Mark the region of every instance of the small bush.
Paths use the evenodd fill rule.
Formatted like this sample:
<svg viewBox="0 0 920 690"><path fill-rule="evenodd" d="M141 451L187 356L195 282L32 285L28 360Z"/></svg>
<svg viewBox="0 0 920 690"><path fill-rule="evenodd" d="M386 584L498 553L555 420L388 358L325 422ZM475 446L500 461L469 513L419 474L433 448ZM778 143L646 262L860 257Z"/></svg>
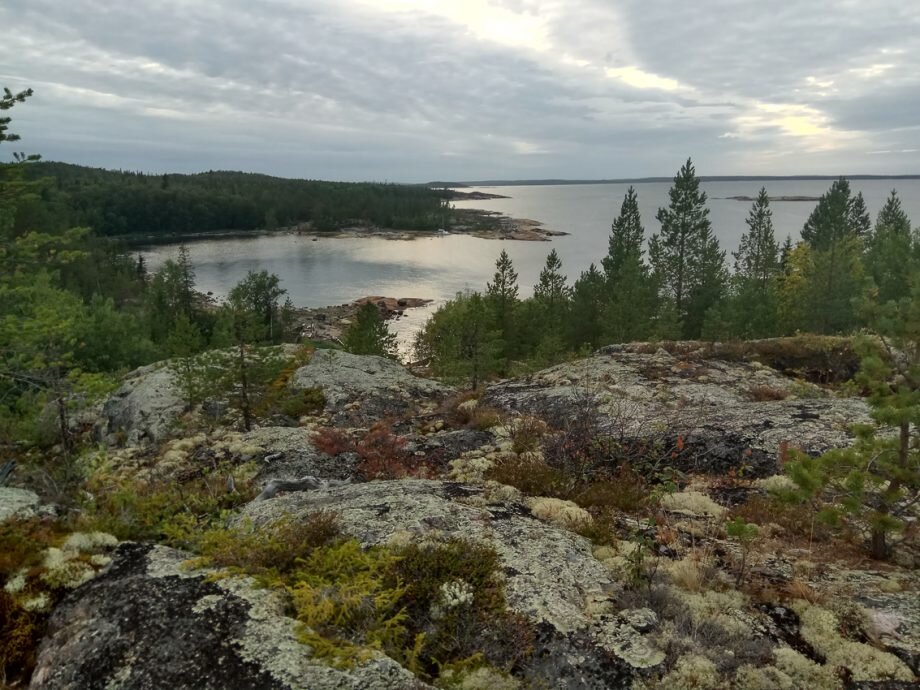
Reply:
<svg viewBox="0 0 920 690"><path fill-rule="evenodd" d="M785 400L789 395L788 391L766 385L757 385L749 389L748 394L751 400L756 402L775 401Z"/></svg>
<svg viewBox="0 0 920 690"><path fill-rule="evenodd" d="M281 399L279 406L282 413L289 417L298 418L305 416L311 416L320 414L325 410L326 401L323 389L316 387L300 390L291 390L289 394Z"/></svg>
<svg viewBox="0 0 920 690"><path fill-rule="evenodd" d="M506 425L512 445L513 452L520 454L535 452L540 449L541 442L548 430L547 424L540 419L532 416L520 416L509 421Z"/></svg>
<svg viewBox="0 0 920 690"><path fill-rule="evenodd" d="M576 486L576 482L561 470L551 467L545 463L533 461L514 456L507 456L498 462L487 472L486 477L500 483L512 486L529 496L546 496L566 499L571 496Z"/></svg>
<svg viewBox="0 0 920 690"><path fill-rule="evenodd" d="M619 467L611 479L592 482L585 488L573 496L573 500L584 508L611 508L622 512L633 513L642 511L649 505L651 490L647 481L629 466Z"/></svg>
<svg viewBox="0 0 920 690"><path fill-rule="evenodd" d="M332 456L336 456L348 452L354 452L355 444L351 437L345 432L340 429L332 427L323 427L314 433L311 439L314 446L320 451Z"/></svg>

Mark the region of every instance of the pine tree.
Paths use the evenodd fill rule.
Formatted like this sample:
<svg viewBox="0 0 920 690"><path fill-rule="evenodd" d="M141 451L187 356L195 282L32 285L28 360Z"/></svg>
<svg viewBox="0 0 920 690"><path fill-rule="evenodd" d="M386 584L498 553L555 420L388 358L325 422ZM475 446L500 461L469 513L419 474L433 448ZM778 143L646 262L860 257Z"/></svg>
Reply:
<svg viewBox="0 0 920 690"><path fill-rule="evenodd" d="M816 459L799 454L794 461L787 463L786 471L798 487L792 498L807 499L823 498L826 504L820 515L833 524L843 519L867 532L871 554L880 560L889 556L888 534L905 528L905 519L920 500L920 288L915 288L909 297L898 303L890 302L879 310L876 325L883 345L865 338L859 343L863 362L857 380L869 393L870 413L875 424L856 426L857 442L851 447L831 451Z"/></svg>
<svg viewBox="0 0 920 690"><path fill-rule="evenodd" d="M554 248L547 257L545 265L540 274L539 281L534 288L534 298L545 306L551 314L559 314L562 310L569 297L570 291L566 284L567 277L561 273L562 263Z"/></svg>
<svg viewBox="0 0 920 690"><path fill-rule="evenodd" d="M780 270L779 246L775 239L771 210L766 189L762 188L753 204L747 219L748 231L742 235L739 250L733 254L735 261L735 271L732 295L723 307L722 313L729 325L729 336L739 338L755 338L773 335L776 327L776 296L777 280Z"/></svg>
<svg viewBox="0 0 920 690"><path fill-rule="evenodd" d="M658 282L663 292L663 297L672 301L685 337L699 337L706 312L721 299L726 279L724 256L713 233L706 204L707 196L701 189L691 159L677 173L669 193L669 206L658 210L657 218L661 224L661 232L652 236L649 242L649 256Z"/></svg>
<svg viewBox="0 0 920 690"><path fill-rule="evenodd" d="M644 240L644 229L642 225L638 204L638 198L634 188L630 186L622 202L619 215L612 224L608 245L608 255L602 259L603 269L608 281L615 282L625 264L640 261L643 253L642 244Z"/></svg>
<svg viewBox="0 0 920 690"><path fill-rule="evenodd" d="M623 199L619 216L613 221L608 246L608 254L602 261L606 283L603 310L603 335L610 342L627 342L648 337L655 307L654 303L655 289L643 258L644 229L641 222L637 194L631 186Z"/></svg>
<svg viewBox="0 0 920 690"><path fill-rule="evenodd" d="M193 409L196 404L200 402L206 389L209 377L203 368L199 366L195 356L201 349L203 340L199 328L182 312L177 318L172 332L167 341L167 348L171 356L170 367L178 382L184 398L187 411Z"/></svg>
<svg viewBox="0 0 920 690"><path fill-rule="evenodd" d="M582 272L580 276L573 285L571 308L569 314L569 326L568 330L570 347L577 350L585 345L592 350L596 349L601 343L604 326L602 319L606 288L604 276L592 262L587 271Z"/></svg>
<svg viewBox="0 0 920 690"><path fill-rule="evenodd" d="M878 215L874 231L868 241L866 260L867 271L872 278L878 291L877 300L881 303L899 299L908 294L910 286L910 277L913 266L911 223L901 206L902 205L894 189Z"/></svg>
<svg viewBox="0 0 920 690"><path fill-rule="evenodd" d="M495 264L496 270L492 282L487 284L486 301L493 315L497 330L501 333L501 352L505 373L510 367L510 362L517 348L517 335L515 327L515 313L519 303L518 273L514 270L512 261L506 251L502 250Z"/></svg>
<svg viewBox="0 0 920 690"><path fill-rule="evenodd" d="M180 245L176 263L179 279L179 293L180 299L179 306L190 318L194 313L194 303L195 273L186 244Z"/></svg>
<svg viewBox="0 0 920 690"><path fill-rule="evenodd" d="M348 329L343 338L345 349L352 354L381 356L391 358L396 358L397 352L396 336L390 333L387 322L383 319L377 306L368 302L361 306L352 325Z"/></svg>
<svg viewBox="0 0 920 690"><path fill-rule="evenodd" d="M854 236L863 239L868 235L871 224L861 192L852 198L849 182L846 178L841 177L833 183L827 192L822 195L806 222L800 236L815 249L821 251L828 249L833 242Z"/></svg>

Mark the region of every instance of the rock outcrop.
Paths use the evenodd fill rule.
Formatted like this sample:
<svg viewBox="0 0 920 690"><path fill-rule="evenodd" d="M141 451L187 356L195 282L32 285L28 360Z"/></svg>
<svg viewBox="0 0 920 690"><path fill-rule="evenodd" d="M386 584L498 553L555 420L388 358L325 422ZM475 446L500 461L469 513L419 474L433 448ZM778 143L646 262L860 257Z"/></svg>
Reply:
<svg viewBox="0 0 920 690"><path fill-rule="evenodd" d="M168 436L184 407L183 401L173 373L163 362L137 369L127 376L123 383L109 398L103 406L100 432L103 437L120 435L129 446L160 442Z"/></svg>
<svg viewBox="0 0 920 690"><path fill-rule="evenodd" d="M316 511L334 509L344 532L369 545L459 537L493 546L502 560L509 606L536 624L541 636L529 677L545 679L554 688L616 687L640 670L654 667L664 659L664 654L646 644L640 632L615 607L612 600L621 588L609 570L593 557L590 542L571 532L536 519L510 488L499 485L472 486L450 482L419 480L404 480L358 484L289 495L248 505L241 517L259 527L281 520L303 518Z"/></svg>
<svg viewBox="0 0 920 690"><path fill-rule="evenodd" d="M383 655L345 671L311 659L311 650L296 639L296 621L285 616L282 602L268 590L258 589L246 578L209 579L206 572L189 570L182 565L189 555L163 547L125 543L118 549L108 570L67 597L54 612L30 687L34 690L161 690L415 690L428 687L396 663Z"/></svg>
<svg viewBox="0 0 920 690"><path fill-rule="evenodd" d="M298 389L321 388L326 398L326 411L335 423L366 426L386 417L403 417L411 412L429 411L453 390L433 380L416 377L398 363L382 357L353 355L348 353L330 350L317 350L309 363L296 371L292 379L292 386Z"/></svg>
<svg viewBox="0 0 920 690"><path fill-rule="evenodd" d="M792 379L756 362L738 362L671 355L662 348L652 354L611 348L584 359L559 365L524 378L500 383L489 388L480 402L507 412L535 414L547 419L566 420L578 405L586 405L599 413L601 427L616 438L645 439L680 436L687 452L682 455L685 469L718 473L745 465L757 477L777 472L777 453L785 446L814 454L851 443L848 429L851 424L869 421L867 406L861 399L830 397L816 385Z"/></svg>
<svg viewBox="0 0 920 690"><path fill-rule="evenodd" d="M4 487L0 486L0 522L13 518L27 518L32 516L39 507L40 501L39 496L35 493L28 490L11 487Z"/></svg>

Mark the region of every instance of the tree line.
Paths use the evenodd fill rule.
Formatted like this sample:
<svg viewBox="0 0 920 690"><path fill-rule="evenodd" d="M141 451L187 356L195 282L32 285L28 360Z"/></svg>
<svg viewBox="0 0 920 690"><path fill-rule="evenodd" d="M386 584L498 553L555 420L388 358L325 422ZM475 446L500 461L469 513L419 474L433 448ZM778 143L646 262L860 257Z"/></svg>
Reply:
<svg viewBox="0 0 920 690"><path fill-rule="evenodd" d="M853 193L846 178L835 180L820 199L802 229L800 242L777 240L767 190L761 189L749 212L740 245L729 258L713 233L707 201L691 159L675 175L667 204L656 212L659 231L647 236L634 187L629 188L610 230L608 253L570 283L556 251L551 251L530 299L521 299L516 273L507 252L501 251L493 279L482 292L459 294L434 314L416 340L416 358L430 363L436 374L476 385L489 376L503 376L544 366L603 344L647 340L699 339L714 340L754 339L808 332L827 334L848 333L869 324L873 307L909 297L920 262L920 243L894 190L872 224L862 193Z"/></svg>
<svg viewBox="0 0 920 690"><path fill-rule="evenodd" d="M223 230L271 229L309 223L313 229L327 232L356 223L403 230L432 231L447 225L450 209L443 192L423 186L373 183L350 183L287 179L252 173L217 171L194 174L151 175L138 172L105 170L57 162L36 162L23 172L29 182L49 178L54 182L42 190L40 198L22 210L22 222L39 220L69 227L81 226L92 227L96 236L175 235Z"/></svg>

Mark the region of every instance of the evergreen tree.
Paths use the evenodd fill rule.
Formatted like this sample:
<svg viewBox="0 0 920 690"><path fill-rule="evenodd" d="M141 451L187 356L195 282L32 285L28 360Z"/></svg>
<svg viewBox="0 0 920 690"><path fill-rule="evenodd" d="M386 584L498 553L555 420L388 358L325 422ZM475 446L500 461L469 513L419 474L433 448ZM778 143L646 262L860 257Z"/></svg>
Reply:
<svg viewBox="0 0 920 690"><path fill-rule="evenodd" d="M800 453L785 469L799 489L792 496L805 499L824 498L826 504L820 515L833 524L843 519L867 533L872 555L880 560L889 556L888 534L903 529L912 509L920 499L920 354L920 289L915 288L910 295L899 302L890 302L880 310L877 325L884 348L880 348L876 342L866 339L861 342L862 365L857 379L869 392L870 413L875 424L856 426L857 442L849 448L833 450L818 458L810 458Z"/></svg>
<svg viewBox="0 0 920 690"><path fill-rule="evenodd" d="M911 223L901 206L897 193L893 190L878 215L874 231L869 239L866 257L866 267L878 291L877 300L881 303L900 299L910 292L910 275L913 267Z"/></svg>
<svg viewBox="0 0 920 690"><path fill-rule="evenodd" d="M484 379L499 370L499 333L490 330L492 319L486 300L478 293L461 294L438 309L416 338L415 351L417 360L428 362L436 375L455 381L469 381L471 388L476 389Z"/></svg>
<svg viewBox="0 0 920 690"><path fill-rule="evenodd" d="M507 252L503 248L496 262L496 270L492 282L487 284L486 295L486 300L493 314L497 329L501 335L501 356L504 362L504 373L510 368L510 361L516 349L515 314L519 301L518 275Z"/></svg>
<svg viewBox="0 0 920 690"><path fill-rule="evenodd" d="M383 319L377 306L367 301L358 311L356 318L343 337L343 343L346 350L352 354L381 356L395 359L397 354L396 336L390 333L387 322Z"/></svg>
<svg viewBox="0 0 920 690"><path fill-rule="evenodd" d="M199 366L195 356L202 348L202 337L200 331L185 313L181 313L177 318L172 332L167 341L167 347L171 357L170 366L178 382L184 398L187 411L192 410L201 399L206 388L209 377L203 368Z"/></svg>
<svg viewBox="0 0 920 690"><path fill-rule="evenodd" d="M603 269L608 281L615 282L619 276L625 264L640 261L643 253L642 244L644 240L644 229L642 225L638 204L638 198L634 188L630 186L622 202L619 215L612 224L608 245L608 254L602 261Z"/></svg>
<svg viewBox="0 0 920 690"><path fill-rule="evenodd" d="M806 222L801 233L802 240L808 243L815 249L821 251L828 249L833 242L855 236L864 239L868 233L870 222L861 193L852 198L849 181L842 177L833 183L827 192L822 195Z"/></svg>
<svg viewBox="0 0 920 690"><path fill-rule="evenodd" d="M284 330L280 321L279 299L286 294L286 290L280 287L280 278L264 270L259 272L249 271L246 277L229 292L228 300L236 310L249 312L254 323L261 323L261 327L255 335L255 342L270 343L280 342Z"/></svg>
<svg viewBox="0 0 920 690"><path fill-rule="evenodd" d="M178 273L179 287L179 306L183 312L190 317L194 314L195 289L195 273L186 244L180 245L176 263L176 268Z"/></svg>
<svg viewBox="0 0 920 690"><path fill-rule="evenodd" d="M780 269L780 248L775 239L771 210L766 189L762 188L753 204L747 219L748 231L742 235L739 250L733 254L735 261L735 274L732 281L732 295L723 306L722 313L728 325L729 336L737 338L756 338L774 335L776 326L776 299L777 279Z"/></svg>
<svg viewBox="0 0 920 690"><path fill-rule="evenodd" d="M677 174L669 193L669 207L659 209L657 218L661 224L661 232L652 236L649 243L649 253L652 266L663 293L662 297L672 300L685 337L699 337L706 313L722 296L726 279L724 256L712 231L705 193L701 189L692 162L689 158Z"/></svg>
<svg viewBox="0 0 920 690"><path fill-rule="evenodd" d="M849 213L849 221L853 233L865 241L869 239L872 227L870 215L866 207L864 198L862 192L858 192L852 200Z"/></svg>
<svg viewBox="0 0 920 690"><path fill-rule="evenodd" d="M587 271L582 272L580 276L573 285L571 307L569 313L569 325L568 330L570 347L577 350L585 346L593 350L600 346L604 328L602 319L606 289L606 284L604 276L592 262Z"/></svg>
<svg viewBox="0 0 920 690"><path fill-rule="evenodd" d="M606 292L603 308L603 335L611 342L625 342L647 338L654 311L655 289L643 258L644 229L641 222L637 195L634 188L630 187L622 203L620 213L611 226L611 234L608 244L608 255L602 259L606 285Z"/></svg>
<svg viewBox="0 0 920 690"><path fill-rule="evenodd" d="M538 318L542 327L539 346L542 358L551 359L565 349L563 332L568 313L571 291L567 284L567 277L561 273L562 263L554 248L547 257L545 265L540 274L538 283L534 286L533 297L539 314Z"/></svg>

